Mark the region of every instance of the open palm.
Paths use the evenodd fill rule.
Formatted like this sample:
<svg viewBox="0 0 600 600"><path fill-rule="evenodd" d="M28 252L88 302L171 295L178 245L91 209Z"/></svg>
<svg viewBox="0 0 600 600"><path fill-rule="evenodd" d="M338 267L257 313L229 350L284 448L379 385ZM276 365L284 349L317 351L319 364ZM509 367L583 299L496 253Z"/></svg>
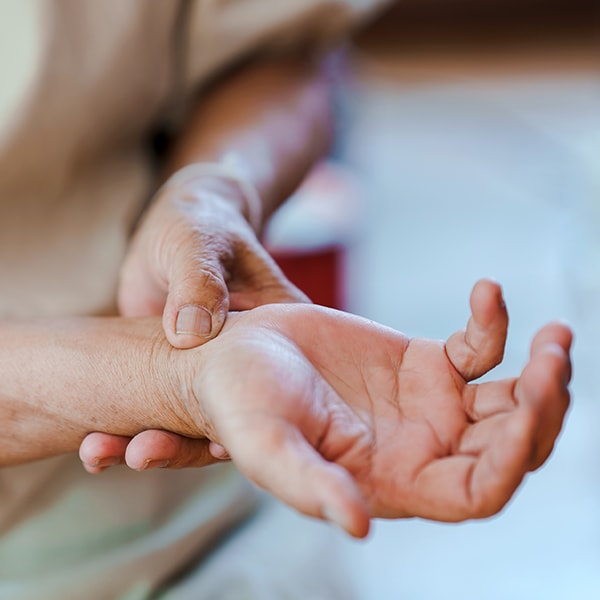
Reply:
<svg viewBox="0 0 600 600"><path fill-rule="evenodd" d="M187 438L167 431L149 430L129 438L99 432L88 435L79 452L90 473L104 469L98 458L120 456L131 468L144 469L150 462L175 468L206 465L227 456L253 481L303 513L333 521L355 536L365 536L371 517L398 518L416 516L445 522L492 516L506 504L527 472L536 468L548 457L559 433L569 401L571 331L564 324L550 323L539 331L532 342L530 360L518 378L471 384L502 360L508 320L500 289L493 281L478 281L471 295L471 315L465 331L456 332L445 342L409 337L362 318L312 305L266 305L246 312L230 314L220 335L199 349L179 352L193 383L183 394L191 421L210 425L201 429L210 440Z"/></svg>
<svg viewBox="0 0 600 600"><path fill-rule="evenodd" d="M531 359L520 378L477 384L469 384L501 361L506 336L507 316L498 285L484 280L475 286L471 299L472 316L466 330L453 335L446 343L406 336L361 318L310 305L266 306L233 317L217 339L196 387L196 397L215 429L214 437L249 478L304 513L333 520L357 537L367 534L370 517L420 517L451 522L492 515L506 504L526 473L540 465L550 453L568 406L570 330L562 324L549 324L533 339Z"/></svg>

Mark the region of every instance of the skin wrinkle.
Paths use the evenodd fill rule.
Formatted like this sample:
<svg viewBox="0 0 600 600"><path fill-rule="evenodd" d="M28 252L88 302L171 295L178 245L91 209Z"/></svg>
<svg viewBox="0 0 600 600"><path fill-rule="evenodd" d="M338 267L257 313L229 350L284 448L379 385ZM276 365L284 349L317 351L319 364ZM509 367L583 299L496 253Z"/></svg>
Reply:
<svg viewBox="0 0 600 600"><path fill-rule="evenodd" d="M225 263L232 264L235 258L235 243L239 236L229 231L223 231L219 225L217 229L224 239L214 234L207 234L206 223L206 215L213 216L216 208L211 205L219 202L207 198L202 205L202 200L190 193L186 195L186 200L177 202L176 207L183 212L178 222L183 231L180 244L186 246L186 242L191 232L196 238L197 255L194 260L205 263L207 255L216 256L226 269ZM186 215L195 224L191 225L189 221L184 219L182 215ZM232 210L231 215L233 219L237 214ZM172 237L173 233L171 229L168 238ZM173 260L168 263L173 265ZM224 209L220 206L219 211Z"/></svg>
<svg viewBox="0 0 600 600"><path fill-rule="evenodd" d="M474 409L476 392L479 388L479 383L472 386L465 385L465 379L458 370L449 356L447 348L447 344L444 343L444 351L448 364L452 370L452 378L458 397L463 399L462 407L465 413L466 423L462 433L457 443L457 448L460 447L462 438L469 426L481 420L475 413ZM472 398L471 403L465 402L465 396Z"/></svg>
<svg viewBox="0 0 600 600"><path fill-rule="evenodd" d="M406 338L404 350L399 357L395 357L393 362L397 365L395 369L394 397L385 399L388 405L392 407L398 414L400 419L405 422L411 422L416 425L420 422L411 419L402 408L401 395L402 395L399 377L401 367L410 348L412 340L411 338ZM411 483L414 485L419 476L427 467L429 463L425 463L416 467L413 471L411 477ZM432 432L434 437L437 441L439 446L444 446L437 432L429 420L426 420L426 426ZM448 455L446 453L440 455L440 457Z"/></svg>
<svg viewBox="0 0 600 600"><path fill-rule="evenodd" d="M487 509L487 512L481 504L485 505L482 496L477 504L476 504L474 499L476 496L474 477L471 483L471 495L472 499L471 510L478 508L477 515L482 515L485 513L489 513L488 517L498 511ZM498 469L495 463L493 453L489 453L488 468L492 469L494 479L498 480ZM488 476L488 478L492 478Z"/></svg>
<svg viewBox="0 0 600 600"><path fill-rule="evenodd" d="M481 384L476 384L467 389L470 396L472 396L472 401L470 406L465 406L465 410L470 413L475 422L481 421L484 419L489 418L498 414L506 413L519 408L519 405L515 393L517 382L517 378L514 378L510 384L510 391L508 396L512 404L512 409L499 409L484 416L476 412L477 399L478 394L481 390Z"/></svg>
<svg viewBox="0 0 600 600"><path fill-rule="evenodd" d="M425 419L425 423L435 439L439 447L445 450L439 453L438 459L446 456L457 456L461 455L468 456L474 456L470 453L465 453L460 450L464 436L470 432L470 426L477 420L472 420L466 407L463 401L463 409L465 413L466 422L456 444L446 448L435 427L429 419ZM465 394L474 395L470 387L465 385L464 379L448 355L446 344L444 342L443 349L446 357L451 379L453 381L458 397L463 399ZM423 464L414 471L412 480L414 484L421 473L427 468L428 464ZM470 346L471 350L475 349Z"/></svg>
<svg viewBox="0 0 600 600"><path fill-rule="evenodd" d="M359 470L353 469L352 474L358 476L363 472L369 472L371 466L372 446L373 448L372 436L365 436L365 431L362 427L350 436L348 436L344 444L337 448L335 453L330 451L321 454L330 462L339 464L345 468L344 463L349 462L344 460L345 457L351 455L353 452L365 457L368 462ZM325 441L329 430L334 424L336 420L336 412L330 412L325 435L322 439ZM323 448L323 444L315 446L320 453ZM343 415L337 418L344 419ZM351 462L358 462L355 459Z"/></svg>
<svg viewBox="0 0 600 600"><path fill-rule="evenodd" d="M406 416L402 408L400 386L400 372L407 352L409 351L411 339L406 337L403 350L395 356L390 353L388 355L390 362L393 366L394 380L394 385L393 383L391 398L386 399L388 404L397 411L399 418L403 418Z"/></svg>
<svg viewBox="0 0 600 600"><path fill-rule="evenodd" d="M474 488L475 473L478 462L470 456L464 456L470 460L468 468L465 472L464 477L464 482L461 487L464 491L464 501L461 506L455 506L455 510L460 510L465 514L458 514L451 518L443 518L442 522L459 522L469 518L481 518L486 516L490 516L498 511L490 511L480 507L476 499ZM416 470L414 478L412 480L412 486L414 489L418 488L418 480L428 472L430 467L435 464L430 462ZM415 511L406 511L406 515L410 516ZM459 455L452 455L450 458L461 456Z"/></svg>
<svg viewBox="0 0 600 600"><path fill-rule="evenodd" d="M183 432L190 437L199 437L190 424L200 425L190 412L185 402L180 401L192 390L192 397L197 403L190 380L185 382L186 376L182 375L174 382L170 382L166 389L161 390L161 406L180 424ZM155 334L152 338L149 345L150 351L148 357L147 371L150 375L149 380L154 385L162 380L159 376L159 370L156 365L163 363L172 364L175 351L162 336L162 334ZM206 428L205 419L202 419L201 427ZM202 360L197 355L196 360ZM166 404L164 399L170 399ZM184 413L183 419L180 410ZM187 370L183 371L187 375Z"/></svg>
<svg viewBox="0 0 600 600"><path fill-rule="evenodd" d="M471 457L475 458L479 456L480 452L475 450L469 451L464 448L469 446L470 438L474 435L473 430L474 426L470 426L465 428L456 446L456 448L453 452L453 455L459 455L467 457Z"/></svg>
<svg viewBox="0 0 600 600"><path fill-rule="evenodd" d="M373 436L364 434L369 431L370 427L356 410L349 410L355 418L356 417L361 424L360 431L357 428L357 433L353 434L352 439L348 439L348 447L338 453L338 458L333 458L336 462L351 453L354 449L361 455L367 458L362 469L353 471L358 477L362 473L371 471L373 460L373 455L377 448L376 431ZM371 423L373 423L373 414L371 414ZM369 404L371 402L369 394ZM363 449L358 447L363 445Z"/></svg>
<svg viewBox="0 0 600 600"><path fill-rule="evenodd" d="M222 283L221 278L208 268L205 267L206 263L198 257L196 260L199 265L197 271L193 272L187 277L180 279L180 283L186 283L189 281L193 283L197 280L198 275L202 275L207 281L217 285L217 287L221 287Z"/></svg>
<svg viewBox="0 0 600 600"><path fill-rule="evenodd" d="M312 360L311 362L316 370L320 373L328 373L327 380L336 379L339 383L339 388L346 388L347 385L344 379L343 379L330 369L317 360ZM300 346L296 345L296 347L300 352L301 350ZM336 388L337 387L332 386L335 392Z"/></svg>
<svg viewBox="0 0 600 600"><path fill-rule="evenodd" d="M392 397L385 397L384 400L390 407L397 411L400 416L404 416L400 404L400 391L399 376L404 357L409 348L410 338L404 338L404 346L401 352L396 355L388 352L388 360L392 366L392 370L394 374L394 383L392 387ZM367 359L362 356L360 361L362 364L360 371L362 383L369 400L369 414L371 423L374 423L374 401L364 374L366 370L364 364ZM355 362L360 362L356 360Z"/></svg>
<svg viewBox="0 0 600 600"><path fill-rule="evenodd" d="M316 441L314 446L319 453L322 454L322 450L324 443L328 436L332 425L333 417L331 411L327 411L327 418L322 430L318 433Z"/></svg>
<svg viewBox="0 0 600 600"><path fill-rule="evenodd" d="M473 362L477 356L477 351L473 346L468 338L469 326L463 331L462 339L469 352L467 353L461 353L461 360L463 363L462 369L459 371L454 362L450 357L447 350L447 343L444 343L444 350L449 362L454 368L463 381L470 381L470 378ZM472 317L469 321L472 322Z"/></svg>
<svg viewBox="0 0 600 600"><path fill-rule="evenodd" d="M471 366L474 359L478 353L476 348L472 344L469 338L469 328L467 324L467 328L464 331L463 340L470 352L468 360L467 369L470 371ZM471 316L471 320L475 325L476 327L480 327L476 324Z"/></svg>
<svg viewBox="0 0 600 600"><path fill-rule="evenodd" d="M429 430L432 434L440 450L437 454L437 459L453 455L453 449L443 442L438 432L433 424L429 418L425 417L424 422L425 425Z"/></svg>
<svg viewBox="0 0 600 600"><path fill-rule="evenodd" d="M465 394L472 394L470 385L463 385L461 390L458 379L452 377L457 390L457 397L464 400L460 402L464 417L464 423L462 427L462 431L456 436L454 444L451 442L449 453L454 455L465 454L459 449L461 448L464 436L469 434L473 427L478 422L476 419L472 419L465 406L464 398ZM452 364L453 372L455 374L455 370Z"/></svg>
<svg viewBox="0 0 600 600"><path fill-rule="evenodd" d="M354 471L353 475L360 475L361 472L370 473L373 469L373 457L377 450L377 431L372 425L374 421L373 403L365 381L363 376L363 386L369 398L369 404L368 419L354 408L348 407L352 414L368 429L372 426L373 431L373 435L368 436L369 439L365 447L361 452L367 458L363 468L359 471ZM343 462L343 457L347 455L360 443L359 438L354 437L348 440L348 447L334 454L323 455L328 461L340 464ZM329 369L323 365L315 361L313 364L319 373L329 373L328 379L339 379L341 386L346 386L345 382ZM334 416L330 411L328 415L328 430L333 425ZM321 437L316 448L320 453L326 434ZM332 386L331 393L334 393L336 398L340 397ZM360 438L364 440L364 431ZM363 369L359 369L362 377ZM372 484L369 490L369 494L371 494Z"/></svg>
<svg viewBox="0 0 600 600"><path fill-rule="evenodd" d="M428 458L426 462L416 466L410 478L412 488L416 488L418 480L425 471L427 471L429 466L433 464ZM444 445L439 435L429 420L426 418L424 422L427 429L430 431L440 447L444 449ZM452 454L447 450L443 452L440 452L437 458L438 460Z"/></svg>
<svg viewBox="0 0 600 600"><path fill-rule="evenodd" d="M327 403L319 402L320 413L326 415L325 423L320 431L314 433L314 434L311 440L303 431L303 434L309 443L320 453L320 449L327 437L333 420L332 410L328 409ZM326 389L328 393L336 393L327 385L322 380L320 383L317 377L312 376L310 379L310 389L304 390L303 396L313 399L319 398L318 387L319 384ZM314 365L307 361L308 365L311 370L312 374L314 374L316 370ZM293 345L297 348L297 345Z"/></svg>
<svg viewBox="0 0 600 600"><path fill-rule="evenodd" d="M386 403L397 412L400 419L405 418L400 397L400 382L399 377L404 358L410 347L411 338L405 338L404 349L396 355L389 353L388 358L393 366L394 380L391 397L385 398ZM371 446L365 471L369 473L374 473L374 467L373 458L376 454L379 446L378 431L377 427L373 427L373 434L371 437ZM364 376L364 369L361 369L361 378L369 400L369 416L371 423L375 424L375 409L372 394L370 393L368 384ZM373 475L366 480L369 482L367 496L377 496L374 492L376 485Z"/></svg>
<svg viewBox="0 0 600 600"><path fill-rule="evenodd" d="M232 240L229 239L223 240L215 236L206 234L201 232L201 225L194 226L194 233L196 236L198 244L191 261L204 265L208 264L214 269L215 273L222 273L224 270L231 271L231 265L235 260L235 252L232 246ZM218 261L212 260L207 260L207 256L218 257ZM210 269L202 268L210 272Z"/></svg>
<svg viewBox="0 0 600 600"><path fill-rule="evenodd" d="M219 259L233 260L233 254L231 250L228 236L224 242L213 234L207 234L206 229L206 223L202 222L203 212L199 206L193 206L188 203L178 203L177 206L184 214L179 216L177 224L182 231L182 235L178 235L173 232L174 228L171 228L166 235L166 241L174 238L180 240L178 244L172 244L176 254L178 253L177 248L181 246L188 247L187 241L192 234L196 239L197 243L194 247L195 256L193 256L192 260L199 263L206 263L206 259L208 255L215 256ZM184 218L185 213L193 221L194 225ZM172 260L167 263L173 266ZM200 201L193 199L196 203Z"/></svg>
<svg viewBox="0 0 600 600"><path fill-rule="evenodd" d="M469 424L473 424L481 420L475 409L477 390L479 390L479 383L472 386L465 386L462 391L463 407ZM457 385L457 391L458 389L458 383Z"/></svg>
<svg viewBox="0 0 600 600"><path fill-rule="evenodd" d="M280 281L273 281L270 277L270 270L265 267L263 262L258 257L247 240L241 237L235 237L231 243L231 252L230 263L226 264L232 279L240 280L236 287L239 289L249 287L256 292L261 292L273 288L278 288ZM268 282L265 282L265 276L269 278ZM257 274L257 266L260 266L259 272Z"/></svg>
<svg viewBox="0 0 600 600"><path fill-rule="evenodd" d="M299 485L292 489L285 482L289 473L271 445L284 438L290 456L298 450L299 466L318 463L317 453L306 453L308 439L314 436L318 451L326 460L335 454L341 471L346 465L362 474L354 478L366 500L365 512L378 517L418 516L448 521L485 516L509 499L535 451L531 437L538 435L542 453L554 431L549 426L562 405L562 388L558 383L566 362L545 358L555 376L537 379L537 363L529 371L519 396L526 411L511 411L514 399L509 396L515 379L483 384L477 400L465 394L466 385L448 358L448 349L460 359L460 354L440 341L415 339L406 353L407 337L387 334L385 330L317 307L290 305L264 307L252 313L233 315L224 334L206 348L215 348L216 354L206 353L204 374L209 377L195 383L214 387L212 396L203 405L207 415L220 421L216 427L243 468L255 467L258 479L267 480L265 452L273 456L276 483L268 488L314 513L314 505L305 503L312 490L302 482L309 472L301 470ZM315 472L319 504L328 493L343 496L343 486L332 469ZM279 430L287 419L291 427L271 441L270 424L265 422L265 407L270 405L279 417L272 425ZM218 383L225 376L233 379L235 403L227 410L227 398L222 398L228 387ZM464 447L448 458L439 454L459 437ZM475 424L465 423L468 403L481 420ZM258 420L243 417L253 399L257 407ZM223 425L230 413L237 415L235 433ZM233 353L239 361L239 370L232 372L229 358ZM488 419L485 411L494 412L498 407L509 412ZM330 349L342 345L343 362ZM483 352L482 369L495 353ZM254 386L246 387L256 369L259 379ZM337 390L350 407L339 406L339 399L332 390ZM347 335L342 338L339 323L348 325ZM331 488L326 484L328 470L335 483ZM274 387L271 398L264 388L267 384ZM378 413L378 422L372 422L374 404ZM306 328L312 314L316 328ZM252 436L253 427L260 428L261 436ZM369 472L362 473L363 462L369 462ZM236 439L246 435L246 447ZM361 422L370 430L362 436ZM457 349L465 349L458 335ZM371 334L382 334L372 342ZM397 413L404 410L411 419ZM320 375L327 381L319 386Z"/></svg>
<svg viewBox="0 0 600 600"><path fill-rule="evenodd" d="M512 402L515 409L519 408L519 404L516 397L516 387L518 382L518 378L514 378L511 383L510 390L510 395L509 395L511 402Z"/></svg>
<svg viewBox="0 0 600 600"><path fill-rule="evenodd" d="M445 356L449 365L451 365L455 374L453 378L457 391L461 393L464 382L468 380L459 370L450 356L448 352L447 342L443 344L443 348Z"/></svg>
<svg viewBox="0 0 600 600"><path fill-rule="evenodd" d="M474 489L474 476L476 468L477 463L474 459L470 464L465 477L465 481L464 485L466 506L469 508L468 513L473 513L475 503L474 498L475 498Z"/></svg>
<svg viewBox="0 0 600 600"><path fill-rule="evenodd" d="M177 245L170 242L171 237L175 228L183 227L182 219L178 219L170 229L165 228L157 238L152 255L152 261L146 262L145 268L146 273L152 273L160 288L167 291L169 283L169 279L172 275L171 271L175 264L174 257L177 252ZM140 245L146 245L143 237L134 237L133 243L136 247L138 253L129 252L126 257L140 255ZM154 219L150 220L154 215L147 214L142 225L144 225L147 219L151 224ZM148 255L148 252L141 252L142 257ZM152 265L156 265L157 269L151 269Z"/></svg>
<svg viewBox="0 0 600 600"><path fill-rule="evenodd" d="M496 501L491 510L488 508L480 508L477 514L484 516L490 516L498 512L504 503L504 501L500 502ZM494 453L488 453L489 458L488 463L489 467L493 470L495 480L502 480L502 472L498 468L494 460ZM529 466L534 458L533 450L534 451L536 444L536 439L531 439L530 458L528 462ZM525 474L525 472L521 477L521 482Z"/></svg>

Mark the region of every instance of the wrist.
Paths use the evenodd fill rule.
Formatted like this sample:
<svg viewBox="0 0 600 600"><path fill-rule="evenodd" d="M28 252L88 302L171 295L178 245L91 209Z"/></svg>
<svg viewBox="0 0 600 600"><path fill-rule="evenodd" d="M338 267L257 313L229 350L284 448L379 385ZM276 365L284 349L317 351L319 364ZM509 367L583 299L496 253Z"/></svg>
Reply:
<svg viewBox="0 0 600 600"><path fill-rule="evenodd" d="M205 414L202 406L195 392L197 381L201 380L205 362L206 346L184 350L175 348L168 342L158 321L159 328L156 332L152 345L146 348L148 365L145 377L147 384L148 396L153 407L152 412L157 418L157 425L149 428L163 429L192 438L207 438L214 439L214 431Z"/></svg>
<svg viewBox="0 0 600 600"><path fill-rule="evenodd" d="M199 410L192 402L191 387L185 388L182 369L195 367L180 360L185 351L173 351L164 337L159 318L138 319L82 317L61 319L1 322L0 327L3 337L0 359L3 369L3 377L0 387L0 416L4 425L5 442L0 449L0 465L16 464L76 450L84 436L93 431L132 436L146 429L164 429L194 437L204 437L204 421Z"/></svg>
<svg viewBox="0 0 600 600"><path fill-rule="evenodd" d="M183 352L174 349L165 338L160 318L82 318L75 340L62 342L60 352L64 351L67 362L79 362L79 377L73 383L74 388L80 388L74 396L80 397L91 410L89 418L82 422L85 433L95 430L121 435L130 436L148 429L164 429L192 437L203 437L203 421L198 413L188 410L190 393L183 383L187 380L185 368L190 366L181 360Z"/></svg>

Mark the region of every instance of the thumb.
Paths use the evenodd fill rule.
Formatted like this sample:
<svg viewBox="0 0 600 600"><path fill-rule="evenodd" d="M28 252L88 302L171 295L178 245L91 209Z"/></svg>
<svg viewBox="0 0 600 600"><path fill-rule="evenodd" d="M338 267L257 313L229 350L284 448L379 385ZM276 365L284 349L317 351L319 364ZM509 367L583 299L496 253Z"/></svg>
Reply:
<svg viewBox="0 0 600 600"><path fill-rule="evenodd" d="M169 283L169 288L163 314L163 327L167 338L171 345L180 349L186 349L198 346L215 337L221 329L225 320L229 306L228 290L219 264L205 255L184 260L174 268Z"/></svg>
<svg viewBox="0 0 600 600"><path fill-rule="evenodd" d="M255 429L251 447L242 443L243 436L235 436L234 443L228 446L229 453L240 471L256 484L301 513L332 522L354 537L364 538L369 530L370 515L366 502L353 478L342 466L325 460L294 425L275 419L264 419L263 424L270 425Z"/></svg>

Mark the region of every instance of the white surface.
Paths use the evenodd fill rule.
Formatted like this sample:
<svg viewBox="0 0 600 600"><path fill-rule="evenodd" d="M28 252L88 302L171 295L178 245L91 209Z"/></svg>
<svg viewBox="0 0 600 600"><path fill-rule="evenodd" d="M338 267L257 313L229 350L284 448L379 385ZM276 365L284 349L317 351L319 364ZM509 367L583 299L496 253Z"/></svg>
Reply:
<svg viewBox="0 0 600 600"><path fill-rule="evenodd" d="M356 586L364 600L508 600L555 599L598 600L600 593L600 399L598 342L600 330L600 85L593 76L558 75L554 78L509 80L406 87L390 83L367 87L358 94L356 120L347 141L347 159L366 180L368 218L361 244L355 248L350 266L353 310L414 335L445 337L465 323L470 286L480 276L493 276L502 283L512 321L505 362L493 375L516 374L527 358L529 339L547 319L566 318L576 330L573 402L562 437L546 467L528 478L512 503L501 515L488 521L449 526L418 521L377 522L367 543L344 543L344 548L355 567Z"/></svg>

